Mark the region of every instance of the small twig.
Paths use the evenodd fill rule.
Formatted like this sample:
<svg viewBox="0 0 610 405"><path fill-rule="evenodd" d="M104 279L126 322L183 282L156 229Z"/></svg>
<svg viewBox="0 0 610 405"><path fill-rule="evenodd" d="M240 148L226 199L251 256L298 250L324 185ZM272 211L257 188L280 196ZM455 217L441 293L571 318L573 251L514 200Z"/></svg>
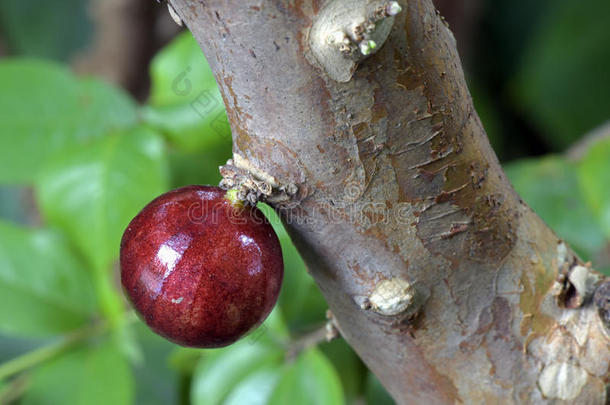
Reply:
<svg viewBox="0 0 610 405"><path fill-rule="evenodd" d="M22 396L28 387L29 383L29 375L22 374L12 380L4 387L0 391L0 404L8 404L12 403Z"/></svg>
<svg viewBox="0 0 610 405"><path fill-rule="evenodd" d="M327 310L326 315L327 320L323 326L317 328L311 332L305 334L291 343L286 345L286 358L289 360L294 360L298 354L307 349L322 343L329 342L340 336L339 328L336 320L330 310Z"/></svg>
<svg viewBox="0 0 610 405"><path fill-rule="evenodd" d="M298 354L309 348L317 345L328 340L326 339L327 333L326 324L308 333L303 335L288 345L286 351L286 358L292 360L297 357Z"/></svg>
<svg viewBox="0 0 610 405"><path fill-rule="evenodd" d="M100 335L108 331L109 327L107 323L103 322L97 322L97 323L83 327L65 335L63 338L48 345L33 350L6 362L0 365L0 380L22 372L35 366L51 359L78 345L89 338ZM130 323L137 319L133 312L129 312L125 314L125 322Z"/></svg>

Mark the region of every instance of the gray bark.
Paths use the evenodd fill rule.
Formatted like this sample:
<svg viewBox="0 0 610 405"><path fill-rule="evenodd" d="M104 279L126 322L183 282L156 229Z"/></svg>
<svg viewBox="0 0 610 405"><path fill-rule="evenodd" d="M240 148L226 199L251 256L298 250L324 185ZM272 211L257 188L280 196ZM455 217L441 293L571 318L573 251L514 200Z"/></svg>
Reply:
<svg viewBox="0 0 610 405"><path fill-rule="evenodd" d="M328 68L313 55L308 33L329 3L353 4L347 0L259 0L172 0L173 6L199 42L217 78L231 121L235 162L260 178L273 179L275 187L295 183L299 190L289 203L275 205L330 307L342 335L400 404L501 403L605 403L610 359L607 331L590 296L604 278L582 264L514 192L489 144L466 87L453 36L429 0L400 1L403 10L395 18L388 38L378 52L361 61L347 82L337 82L327 75Z"/></svg>

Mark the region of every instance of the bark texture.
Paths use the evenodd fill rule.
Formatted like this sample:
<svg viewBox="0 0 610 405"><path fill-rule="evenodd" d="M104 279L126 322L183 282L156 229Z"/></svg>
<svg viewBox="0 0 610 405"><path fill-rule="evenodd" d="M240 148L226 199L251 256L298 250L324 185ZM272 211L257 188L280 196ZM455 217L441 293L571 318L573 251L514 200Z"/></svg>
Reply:
<svg viewBox="0 0 610 405"><path fill-rule="evenodd" d="M289 203L276 206L328 303L344 337L400 404L505 403L581 403L602 404L606 402L610 357L608 334L589 295L604 279L580 262L514 192L489 144L466 87L453 36L429 0L399 1L403 11L396 15L390 35L378 52L361 61L348 82L333 81L311 51L309 31L330 3L341 2L350 7L350 0L171 0L174 7L199 42L217 78L226 105L233 132L233 152L240 165L281 185L295 183L299 190Z"/></svg>

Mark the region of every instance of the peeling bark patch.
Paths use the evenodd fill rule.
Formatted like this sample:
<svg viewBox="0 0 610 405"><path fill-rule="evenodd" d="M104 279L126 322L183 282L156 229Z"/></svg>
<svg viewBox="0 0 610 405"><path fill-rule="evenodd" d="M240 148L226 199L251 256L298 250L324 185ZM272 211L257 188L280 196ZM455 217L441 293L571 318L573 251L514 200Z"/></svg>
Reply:
<svg viewBox="0 0 610 405"><path fill-rule="evenodd" d="M412 165L405 157L394 155L390 156L391 163L395 171L399 194L399 198L398 202L414 202L438 195L442 190L444 182L442 173L436 173L423 170L419 173L413 174Z"/></svg>
<svg viewBox="0 0 610 405"><path fill-rule="evenodd" d="M417 14L419 10L411 10L406 13L405 28L408 46L400 51L396 48L393 53L393 60L397 74L395 80L396 87L403 92L406 97L428 107L402 115L410 121L398 123L399 127L389 125L388 147L391 164L395 169L400 202L414 202L432 200L437 204L447 203L462 210L460 221L441 221L437 232L432 232L433 225L426 224L426 214L417 221L418 235L428 250L437 255L441 255L456 264L456 258L497 265L508 255L515 243L518 217L510 198L491 191L496 185L488 185L489 164L480 160L480 151L471 149L470 138L476 130L477 118L471 111L462 110L447 96L458 89L447 83L442 88L434 87L438 79L429 77L443 65L442 61L427 60L420 55L429 51L417 45L416 36L422 30L412 25L422 23L408 18L411 13ZM423 21L424 33L439 28L437 20ZM408 3L409 9L417 5Z"/></svg>
<svg viewBox="0 0 610 405"><path fill-rule="evenodd" d="M487 358L489 367L489 380L504 390L509 390L514 388L511 382L518 381L518 377L522 372L523 360L520 341L512 335L513 312L510 304L505 297L496 297L489 306L483 308L479 314L476 332L460 343L459 349L468 356L483 349Z"/></svg>
<svg viewBox="0 0 610 405"><path fill-rule="evenodd" d="M492 311L494 322L494 328L497 333L497 336L505 338L511 336L511 318L512 318L510 305L506 299L501 297L496 297L492 305Z"/></svg>
<svg viewBox="0 0 610 405"><path fill-rule="evenodd" d="M521 363L519 353L520 353L521 345L511 333L512 314L510 305L506 299L501 297L496 297L492 303L491 310L493 321L491 329L485 338L486 354L492 366L490 373L497 383L506 388L506 382L511 381L516 381Z"/></svg>
<svg viewBox="0 0 610 405"><path fill-rule="evenodd" d="M436 382L442 389L442 393L443 392L447 398L446 403L458 404L463 402L460 398L459 393L452 379L445 375L440 373L439 371L432 367L432 368Z"/></svg>
<svg viewBox="0 0 610 405"><path fill-rule="evenodd" d="M383 90L381 86L380 86L375 89L374 94L374 104L371 110L372 114L371 123L374 124L379 122L379 121L388 117L388 112L386 108L385 109L385 104L388 102L384 96Z"/></svg>
<svg viewBox="0 0 610 405"><path fill-rule="evenodd" d="M234 131L242 131L246 134L248 131L247 120L251 120L252 116L244 112L243 111L238 102L238 98L232 87L233 77L229 75L223 75L222 85L221 87L223 95L223 99L226 107L228 119L231 124Z"/></svg>
<svg viewBox="0 0 610 405"><path fill-rule="evenodd" d="M479 314L478 318L477 329L474 334L470 336L459 344L459 349L464 353L470 354L480 347L486 334L488 333L491 328L493 319L490 307L485 307Z"/></svg>
<svg viewBox="0 0 610 405"><path fill-rule="evenodd" d="M297 154L289 149L277 140L261 138L253 135L249 135L244 131L237 131L234 135L234 142L237 151L243 151L240 153L245 153L245 158L249 161L251 165L265 171L282 183L290 183L299 184L304 182L306 177L306 171Z"/></svg>
<svg viewBox="0 0 610 405"><path fill-rule="evenodd" d="M471 260L489 263L499 263L510 251L516 241L518 218L516 211L506 203L505 198L502 194L485 194L484 184L487 173L487 167L481 167L480 162L475 161L470 163L466 162L449 166L445 172L445 182L443 190L436 198L436 202L448 201L464 209L465 215L471 219L466 230L468 234L466 247L468 256Z"/></svg>
<svg viewBox="0 0 610 405"><path fill-rule="evenodd" d="M543 395L547 398L552 399L571 400L577 397L586 383L588 378L586 371L576 365L565 362L560 363L556 362L546 366L539 377L538 384Z"/></svg>
<svg viewBox="0 0 610 405"><path fill-rule="evenodd" d="M417 234L426 248L432 253L442 256L453 262L457 261L465 252L470 260L481 262L498 263L509 253L516 240L516 227L510 222L517 219L510 216L510 211L503 209L503 197L499 195L485 195L477 198L473 208L469 209L461 208L467 204L461 201L460 196L472 194L472 188L468 183L449 191L442 191L438 193L433 204L421 213L417 225Z"/></svg>
<svg viewBox="0 0 610 405"><path fill-rule="evenodd" d="M470 248L469 255L472 260L495 263L499 263L510 251L516 241L516 227L517 217L510 209L503 206L504 202L504 196L497 194L483 196L478 198L473 209L473 223L472 236L470 239Z"/></svg>
<svg viewBox="0 0 610 405"><path fill-rule="evenodd" d="M354 260L347 263L348 268L352 273L355 279L360 285L367 286L371 285L374 281L372 276ZM362 303L366 299L363 296L363 301L358 303L362 308L363 304Z"/></svg>
<svg viewBox="0 0 610 405"><path fill-rule="evenodd" d="M369 186L378 172L379 166L385 166L386 157L385 159L387 136L387 117L388 113L384 105L384 97L379 86L374 91L373 98L366 98L366 106L367 116L364 121L354 123L351 127L351 135L355 140L359 160L364 172L362 188L363 193Z"/></svg>
<svg viewBox="0 0 610 405"><path fill-rule="evenodd" d="M546 294L554 282L554 278L552 274L546 271L546 268L541 264L536 265L536 275L535 284L532 286L527 274L523 273L520 280L523 290L520 296L520 308L524 315L520 327L520 332L522 336L528 335L523 349L527 349L528 342L530 342L537 337L545 335L553 326L557 322L552 317L543 313L541 306Z"/></svg>
<svg viewBox="0 0 610 405"><path fill-rule="evenodd" d="M396 48L392 56L396 71L394 97L401 97L410 101L410 105L417 106L406 114L402 105L388 106L389 120L387 130L388 135L387 144L388 154L395 173L399 190L399 202L414 202L436 197L443 189L445 171L452 165L456 153L461 149L454 136L447 134L444 127L445 117L441 107L433 106L426 94L426 82L423 74L412 66L407 58L406 50L399 52Z"/></svg>
<svg viewBox="0 0 610 405"><path fill-rule="evenodd" d="M607 280L598 287L595 292L594 297L594 303L597 307L599 316L606 330L610 331L610 280Z"/></svg>
<svg viewBox="0 0 610 405"><path fill-rule="evenodd" d="M452 262L456 262L461 257L467 237L466 230L471 221L470 217L459 207L448 202L444 202L431 205L420 214L417 224L417 235L428 250L433 254L440 255L446 258Z"/></svg>
<svg viewBox="0 0 610 405"><path fill-rule="evenodd" d="M481 164L478 162L472 162L469 167L470 171L470 179L474 188L474 189L478 189L482 188L482 186L487 177L488 170L490 165L486 165L485 167L481 167Z"/></svg>
<svg viewBox="0 0 610 405"><path fill-rule="evenodd" d="M353 133L356 139L359 158L364 168L365 174L365 184L369 183L376 170L377 164L377 158L382 148L382 143L376 143L376 134L380 131L375 131L367 122L357 123L352 127Z"/></svg>
<svg viewBox="0 0 610 405"><path fill-rule="evenodd" d="M396 85L406 90L412 90L416 88L421 85L422 78L418 74L414 72L410 65L403 69L398 69L398 74L397 78ZM395 55L395 57L399 57L399 55Z"/></svg>
<svg viewBox="0 0 610 405"><path fill-rule="evenodd" d="M388 138L387 143L391 164L394 169L399 190L399 202L414 202L436 197L442 191L445 180L443 175L449 164L446 164L447 158L453 151L452 147L437 147L443 136L442 124L438 122L439 116L428 113L414 114L407 122L398 122L392 127L388 128ZM410 97L417 97L421 95L421 88L419 92L415 91L411 92Z"/></svg>

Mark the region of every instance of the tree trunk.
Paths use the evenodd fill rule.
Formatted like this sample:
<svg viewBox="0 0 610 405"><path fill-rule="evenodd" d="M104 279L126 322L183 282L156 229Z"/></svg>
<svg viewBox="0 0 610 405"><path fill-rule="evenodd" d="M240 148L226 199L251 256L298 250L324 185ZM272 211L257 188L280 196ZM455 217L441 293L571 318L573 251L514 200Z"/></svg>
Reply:
<svg viewBox="0 0 610 405"><path fill-rule="evenodd" d="M214 71L226 105L233 133L234 164L281 190L294 183L299 189L290 201L275 205L330 307L342 335L400 404L501 403L557 403L602 404L606 402L610 357L607 323L607 280L582 263L514 192L492 149L470 99L452 35L430 0L400 0L401 13L389 12L390 2L357 0L171 0L175 10L196 37ZM350 42L334 34L351 25L346 20L378 22L372 33L377 52L366 57L349 48L362 38L357 29ZM392 27L385 42L382 30Z"/></svg>

